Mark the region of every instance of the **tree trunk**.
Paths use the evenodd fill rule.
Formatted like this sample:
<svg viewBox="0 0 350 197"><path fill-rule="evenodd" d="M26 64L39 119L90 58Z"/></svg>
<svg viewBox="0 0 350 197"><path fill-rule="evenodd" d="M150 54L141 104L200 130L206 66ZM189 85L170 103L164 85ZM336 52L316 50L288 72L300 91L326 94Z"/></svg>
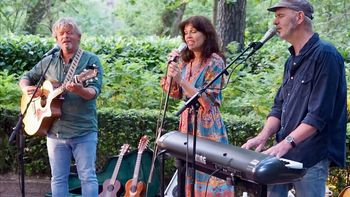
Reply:
<svg viewBox="0 0 350 197"><path fill-rule="evenodd" d="M161 34L166 36L175 37L179 34L179 30L178 26L179 24L182 20L186 7L187 3L182 3L175 9L171 10L167 9L163 12L162 17L163 27L161 30Z"/></svg>
<svg viewBox="0 0 350 197"><path fill-rule="evenodd" d="M51 4L51 0L38 0L36 4L28 8L27 13L26 19L24 25L24 32L28 33L29 34L35 34L37 30L37 28L40 23L44 18L46 14L50 12Z"/></svg>
<svg viewBox="0 0 350 197"><path fill-rule="evenodd" d="M218 0L213 0L213 24L215 28L217 24L218 10Z"/></svg>
<svg viewBox="0 0 350 197"><path fill-rule="evenodd" d="M225 49L230 42L235 41L240 43L239 50L243 48L244 44L245 19L246 15L246 0L238 0L234 2L229 2L225 0L219 0L218 9L218 33L222 41L222 49Z"/></svg>

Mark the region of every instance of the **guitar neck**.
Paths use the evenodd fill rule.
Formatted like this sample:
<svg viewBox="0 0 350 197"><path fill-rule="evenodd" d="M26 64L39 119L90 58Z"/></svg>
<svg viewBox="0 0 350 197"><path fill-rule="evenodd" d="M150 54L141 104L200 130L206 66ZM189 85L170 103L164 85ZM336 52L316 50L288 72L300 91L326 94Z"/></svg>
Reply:
<svg viewBox="0 0 350 197"><path fill-rule="evenodd" d="M124 154L120 154L118 159L117 162L117 163L115 167L114 171L110 180L110 184L113 185L114 185L115 182L120 168Z"/></svg>
<svg viewBox="0 0 350 197"><path fill-rule="evenodd" d="M53 99L60 95L61 94L65 91L64 85L61 85L61 86L57 88L52 92L51 97Z"/></svg>
<svg viewBox="0 0 350 197"><path fill-rule="evenodd" d="M84 71L78 75L75 76L77 80L80 83L82 83L86 81L87 80L92 79L92 78L97 76L97 70L96 68L92 70L91 69L89 70ZM52 93L52 99L63 93L65 90L65 84L62 84L61 86L55 89ZM67 81L69 82L73 81L73 78Z"/></svg>
<svg viewBox="0 0 350 197"><path fill-rule="evenodd" d="M138 177L140 165L141 162L142 152L138 152L138 154L135 166L133 177L132 181L131 188L135 188L135 190L138 182ZM134 192L136 191L131 191Z"/></svg>

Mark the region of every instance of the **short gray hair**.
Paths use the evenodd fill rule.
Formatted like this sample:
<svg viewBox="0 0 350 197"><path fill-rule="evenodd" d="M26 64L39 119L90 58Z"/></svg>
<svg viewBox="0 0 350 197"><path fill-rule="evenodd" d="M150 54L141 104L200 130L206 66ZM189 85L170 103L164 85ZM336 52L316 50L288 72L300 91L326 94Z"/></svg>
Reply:
<svg viewBox="0 0 350 197"><path fill-rule="evenodd" d="M52 36L55 38L57 38L57 31L61 28L66 26L70 26L75 32L81 36L82 33L81 32L76 22L73 18L67 17L66 18L62 18L55 22L52 27Z"/></svg>

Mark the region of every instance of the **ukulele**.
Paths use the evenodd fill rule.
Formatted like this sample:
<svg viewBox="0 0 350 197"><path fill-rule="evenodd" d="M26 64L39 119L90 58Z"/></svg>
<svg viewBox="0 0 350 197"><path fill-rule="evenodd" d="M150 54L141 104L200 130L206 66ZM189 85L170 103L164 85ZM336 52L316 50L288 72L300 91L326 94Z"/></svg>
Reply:
<svg viewBox="0 0 350 197"><path fill-rule="evenodd" d="M61 116L61 107L63 100L62 98L56 98L60 95L65 91L65 86L63 85L55 89L54 90L54 86L50 81L46 80L42 86L42 95L39 97L33 99L29 105L28 109L23 119L24 128L25 132L29 135L33 135L35 134L39 136L45 136L50 128L52 124L55 120ZM76 76L77 80L81 83L97 76L97 69L89 69ZM23 114L31 97L31 95L24 93L21 99L21 113Z"/></svg>
<svg viewBox="0 0 350 197"><path fill-rule="evenodd" d="M141 160L143 151L144 151L147 145L149 140L148 136L144 135L140 140L138 148L138 153L134 170L133 178L127 181L125 187L125 197L144 197L145 195L146 186L144 182L138 181L138 178Z"/></svg>
<svg viewBox="0 0 350 197"><path fill-rule="evenodd" d="M128 150L130 146L129 144L124 144L121 148L119 156L114 170L112 175L111 179L106 179L103 184L103 190L99 195L99 197L111 197L120 196L121 183L117 180L117 176L122 162L123 157Z"/></svg>

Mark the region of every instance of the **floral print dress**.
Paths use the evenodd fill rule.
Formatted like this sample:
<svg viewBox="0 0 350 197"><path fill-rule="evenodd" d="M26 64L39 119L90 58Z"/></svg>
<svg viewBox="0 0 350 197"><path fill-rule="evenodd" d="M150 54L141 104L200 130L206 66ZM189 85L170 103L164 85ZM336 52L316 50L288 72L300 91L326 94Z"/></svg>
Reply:
<svg viewBox="0 0 350 197"><path fill-rule="evenodd" d="M224 83L224 78L220 77L205 91L206 97L202 97L199 99L201 104L198 111L197 120L197 136L206 139L227 144L228 143L228 139L226 131L219 109L222 100L221 89ZM191 73L192 62L182 64L182 78L188 81L199 90L205 86L217 76L223 69L225 65L224 62L220 56L216 54L212 54L211 57L202 62L196 73ZM204 196L211 197L234 197L233 186L226 185L226 181L215 177L211 177L207 174L196 170L195 191L195 196L198 197ZM179 131L185 133L189 132L193 134L193 120L194 116L192 109L188 108L182 112L179 125ZM183 91L179 85L175 83L171 86L170 96L176 98L185 100L190 98L184 96ZM191 192L190 191L191 188L189 183L190 177L187 177L186 186L186 196L190 196ZM162 78L161 85L165 91L169 88L166 78ZM210 180L207 189L206 185L209 178Z"/></svg>

